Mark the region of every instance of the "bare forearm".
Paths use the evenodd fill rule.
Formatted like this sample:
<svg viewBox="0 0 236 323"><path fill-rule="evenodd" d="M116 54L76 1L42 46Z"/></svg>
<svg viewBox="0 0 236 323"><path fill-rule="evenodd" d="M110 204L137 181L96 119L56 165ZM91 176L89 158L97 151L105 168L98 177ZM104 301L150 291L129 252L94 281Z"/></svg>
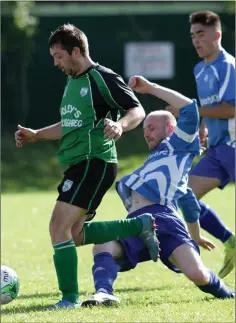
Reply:
<svg viewBox="0 0 236 323"><path fill-rule="evenodd" d="M124 133L125 132L131 130L137 127L143 120L145 116L145 112L143 108L141 107L137 107L139 108L133 108L129 110L128 111L125 116L121 118L121 119L117 122L121 124Z"/></svg>
<svg viewBox="0 0 236 323"><path fill-rule="evenodd" d="M199 107L199 111L200 117L204 117L222 119L229 119L234 118L235 112L235 107L225 102L224 102L219 106L203 107Z"/></svg>
<svg viewBox="0 0 236 323"><path fill-rule="evenodd" d="M187 105L191 104L192 102L192 100L179 93L175 91L158 85L154 83L153 83L150 89L149 95L150 94L156 96L175 108L180 109Z"/></svg>
<svg viewBox="0 0 236 323"><path fill-rule="evenodd" d="M189 232L193 240L198 241L198 240L200 236L200 227L198 219L196 222L190 223L186 222Z"/></svg>
<svg viewBox="0 0 236 323"><path fill-rule="evenodd" d="M206 127L206 123L205 123L204 119L201 119L200 129L198 130L203 131L204 131Z"/></svg>
<svg viewBox="0 0 236 323"><path fill-rule="evenodd" d="M56 140L61 138L61 122L58 123L47 127L46 127L36 130L36 135L37 141L44 140Z"/></svg>

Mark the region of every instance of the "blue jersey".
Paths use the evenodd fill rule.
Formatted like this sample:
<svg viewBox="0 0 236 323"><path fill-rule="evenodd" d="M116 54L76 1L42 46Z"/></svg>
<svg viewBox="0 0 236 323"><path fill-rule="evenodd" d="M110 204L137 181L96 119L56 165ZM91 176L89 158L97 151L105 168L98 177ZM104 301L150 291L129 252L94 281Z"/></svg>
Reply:
<svg viewBox="0 0 236 323"><path fill-rule="evenodd" d="M116 189L129 213L131 205L131 190L135 191L141 195L157 204L173 207L177 209L177 200L187 193L188 173L191 167L193 159L196 155L200 154L200 146L198 134L199 126L199 115L196 100L193 100L192 104L185 107L180 110L179 116L176 128L173 134L169 137L163 140L148 156L143 166L134 171L133 173L123 177L116 185Z"/></svg>
<svg viewBox="0 0 236 323"><path fill-rule="evenodd" d="M200 103L202 107L216 106L221 104L224 101L234 106L235 106L235 58L223 50L222 50L216 60L207 64L203 61L196 65L194 71ZM211 148L223 144L227 144L231 146L235 146L235 119L226 119L206 118L204 117L208 131L208 143Z"/></svg>

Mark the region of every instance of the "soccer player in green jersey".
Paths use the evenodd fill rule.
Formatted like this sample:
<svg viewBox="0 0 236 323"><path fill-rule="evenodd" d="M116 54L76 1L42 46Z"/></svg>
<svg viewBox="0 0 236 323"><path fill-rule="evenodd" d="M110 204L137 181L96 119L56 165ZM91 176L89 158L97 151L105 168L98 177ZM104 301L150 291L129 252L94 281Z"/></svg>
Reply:
<svg viewBox="0 0 236 323"><path fill-rule="evenodd" d="M62 166L67 168L62 181L58 188L59 195L51 217L50 226L51 239L54 250L54 263L57 275L59 287L62 293L62 300L49 308L72 307L80 306L77 276L77 270L78 260L73 237L83 236L82 244L94 243L96 244L132 235L142 237L148 247L154 261L157 261L158 246L153 227L153 219L151 215L144 215L138 219L104 222L84 223L88 218L88 214L94 214L104 195L114 182L117 174L117 155L115 145L115 141L121 137L122 133L137 127L144 118L145 113L140 103L130 88L126 85L121 77L109 69L93 62L89 55L89 48L86 35L79 29L72 25L67 24L60 27L52 33L49 39L49 47L50 53L54 60L54 65L63 71L68 77L63 96L60 109L61 121L56 124L36 130L19 126L15 134L17 148L28 142L36 142L42 140L53 140L60 139L58 158ZM125 115L119 119L119 110L127 111Z"/></svg>

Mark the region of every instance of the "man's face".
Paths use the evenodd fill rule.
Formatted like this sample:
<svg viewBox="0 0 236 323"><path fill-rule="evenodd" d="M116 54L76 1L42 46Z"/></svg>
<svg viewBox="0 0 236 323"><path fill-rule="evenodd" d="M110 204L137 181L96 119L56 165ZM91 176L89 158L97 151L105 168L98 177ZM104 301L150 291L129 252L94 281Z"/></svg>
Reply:
<svg viewBox="0 0 236 323"><path fill-rule="evenodd" d="M192 42L200 58L205 58L212 55L216 47L217 41L217 32L214 26L206 26L196 23L198 24L192 24L191 27L190 34L191 32Z"/></svg>
<svg viewBox="0 0 236 323"><path fill-rule="evenodd" d="M65 50L62 48L60 44L56 44L51 47L50 49L50 53L54 59L54 65L63 71L66 75L70 75L74 76L77 74L78 60L76 60L76 54L75 50L73 50L71 55Z"/></svg>
<svg viewBox="0 0 236 323"><path fill-rule="evenodd" d="M150 150L154 150L161 142L161 141L167 137L167 127L166 123L165 118L155 115L149 115L144 121L144 127L143 125L144 137L146 142Z"/></svg>

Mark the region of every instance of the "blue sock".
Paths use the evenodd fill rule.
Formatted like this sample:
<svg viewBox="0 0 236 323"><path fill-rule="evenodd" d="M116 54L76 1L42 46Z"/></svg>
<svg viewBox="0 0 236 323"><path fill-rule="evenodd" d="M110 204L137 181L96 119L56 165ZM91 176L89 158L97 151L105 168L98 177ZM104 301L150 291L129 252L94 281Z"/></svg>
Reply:
<svg viewBox="0 0 236 323"><path fill-rule="evenodd" d="M224 224L214 210L207 205L207 204L200 200L199 203L201 207L200 217L199 222L200 220L200 226L205 230L223 243L227 241L230 237L232 233Z"/></svg>
<svg viewBox="0 0 236 323"><path fill-rule="evenodd" d="M113 293L113 283L115 280L117 276L117 265L111 254L107 252L101 252L103 253L96 254L94 257L94 265L92 269L93 276L94 280L94 284L96 292L100 291L105 292L112 295Z"/></svg>
<svg viewBox="0 0 236 323"><path fill-rule="evenodd" d="M214 272L210 271L210 280L208 284L206 285L201 286L197 286L199 289L206 293L210 293L211 294L217 298L232 298L234 297L232 293L229 289L223 282Z"/></svg>

